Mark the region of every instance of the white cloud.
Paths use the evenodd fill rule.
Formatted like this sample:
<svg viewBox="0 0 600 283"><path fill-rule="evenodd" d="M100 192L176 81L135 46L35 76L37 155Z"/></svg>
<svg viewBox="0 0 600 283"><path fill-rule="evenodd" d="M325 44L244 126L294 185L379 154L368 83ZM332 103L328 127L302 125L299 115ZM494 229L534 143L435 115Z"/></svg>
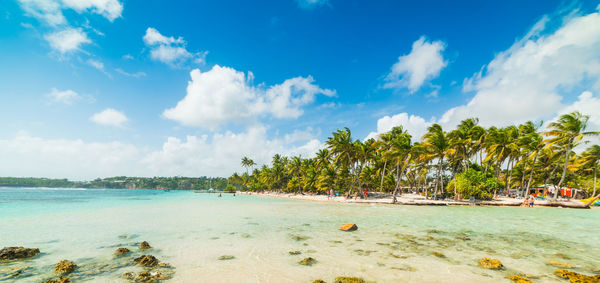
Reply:
<svg viewBox="0 0 600 283"><path fill-rule="evenodd" d="M309 9L321 6L327 5L329 4L329 0L297 0L298 6L305 9Z"/></svg>
<svg viewBox="0 0 600 283"><path fill-rule="evenodd" d="M18 0L21 6L27 15L31 16L52 26L62 25L66 23L66 19L62 13L60 3L56 1L42 0Z"/></svg>
<svg viewBox="0 0 600 283"><path fill-rule="evenodd" d="M138 78L143 77L145 77L147 74L144 72L139 71L141 72L130 73L123 70L119 68L116 68L115 71L121 74L126 76Z"/></svg>
<svg viewBox="0 0 600 283"><path fill-rule="evenodd" d="M92 42L87 36L85 32L83 32L81 28L66 28L66 29L46 35L45 38L49 43L52 48L63 54L75 51L80 50L80 45Z"/></svg>
<svg viewBox="0 0 600 283"><path fill-rule="evenodd" d="M250 127L246 132L238 133L227 132L214 134L211 141L207 136L198 137L194 136L187 136L185 141L172 137L163 144L162 150L152 152L142 161L150 168L150 172L161 172L160 175L201 175L228 176L233 172L242 170L239 163L243 155L251 158L258 164L264 164L269 163L273 155L278 153L286 156L299 155L306 157L313 156L316 151L323 146L317 139L308 139L298 146L287 144L283 139L266 139L267 133L265 126Z"/></svg>
<svg viewBox="0 0 600 283"><path fill-rule="evenodd" d="M111 108L106 109L93 115L90 120L100 125L112 126L119 127L123 127L128 120L128 118L121 112Z"/></svg>
<svg viewBox="0 0 600 283"><path fill-rule="evenodd" d="M89 65L101 71L104 71L104 64L101 62L97 60L93 59L88 59L87 62Z"/></svg>
<svg viewBox="0 0 600 283"><path fill-rule="evenodd" d="M440 72L448 63L443 57L442 53L445 48L445 44L441 41L435 41L431 42L427 41L425 37L422 37L413 43L411 53L398 57L398 61L393 65L390 72L386 77L384 87L387 88L408 88L412 94L419 89L426 82L439 76Z"/></svg>
<svg viewBox="0 0 600 283"><path fill-rule="evenodd" d="M590 117L588 124L587 131L600 131L600 96L591 94L593 92L585 91L579 95L577 100L571 104L561 109L556 116L555 120L559 116L563 114L571 113L575 111L578 111L585 115L589 115Z"/></svg>
<svg viewBox="0 0 600 283"><path fill-rule="evenodd" d="M366 139L372 138L376 138L380 134L388 132L393 128L397 126L402 126L404 130L411 134L413 141L419 141L425 133L432 122L428 122L420 116L410 115L407 113L401 113L391 116L385 116L381 118L377 121L377 132L372 132L368 135Z"/></svg>
<svg viewBox="0 0 600 283"><path fill-rule="evenodd" d="M266 89L252 86L250 82L254 76L249 72L248 76L232 68L215 65L210 71L202 72L197 69L191 71L191 80L188 84L186 96L173 108L167 109L163 112L164 117L177 121L185 125L214 129L221 125L232 122L237 123L245 123L254 118L268 114L278 118L296 118L303 114L301 107L313 102L317 94L335 96L335 91L321 88L315 85L312 77L298 77L286 80L282 84L274 85Z"/></svg>
<svg viewBox="0 0 600 283"><path fill-rule="evenodd" d="M150 48L150 57L154 60L162 62L171 66L177 66L190 61L200 64L204 64L207 52L190 53L186 48L186 43L182 37L175 38L162 35L159 31L152 27L148 27L143 38L144 43Z"/></svg>
<svg viewBox="0 0 600 283"><path fill-rule="evenodd" d="M69 105L73 104L75 101L81 98L79 94L72 90L68 90L60 91L56 88L52 88L51 92L47 95L50 100L54 103L60 103L64 104Z"/></svg>
<svg viewBox="0 0 600 283"><path fill-rule="evenodd" d="M86 142L81 140L47 139L32 136L26 133L20 133L11 139L0 139L0 155L4 159L0 164L0 171L9 176L31 176L90 180L98 177L119 176L125 175L130 176L219 176L226 177L236 171L241 172L240 159L247 155L259 164L269 163L273 154L312 156L323 145L317 140L306 136L304 140L297 140L297 145L292 145L279 138L268 139L266 128L259 125L241 133L224 132L215 134L211 137L205 136L187 136L184 140L169 136L160 149L154 150L146 147L140 148L130 144L119 142Z"/></svg>
<svg viewBox="0 0 600 283"><path fill-rule="evenodd" d="M103 16L111 22L120 17L123 9L123 5L117 0L62 0L64 6L73 9L79 13L83 12L88 11L99 14Z"/></svg>
<svg viewBox="0 0 600 283"><path fill-rule="evenodd" d="M34 0L18 0L22 8L26 14L35 18L51 26L55 26L67 24L67 21L62 12L63 9L72 9L79 13L88 11L90 12L99 14L111 21L121 16L123 5L117 0Z"/></svg>
<svg viewBox="0 0 600 283"><path fill-rule="evenodd" d="M123 59L128 60L133 60L134 58L133 56L129 54L126 54L122 56Z"/></svg>
<svg viewBox="0 0 600 283"><path fill-rule="evenodd" d="M496 125L500 126L527 121L551 118L556 113L564 107L563 100L574 98L574 90L584 88L595 90L600 89L600 14L596 12L585 15L567 17L555 31L542 34L547 28L549 19L546 17L535 25L524 38L516 42L507 50L498 54L483 70L465 81L465 90L475 90L475 95L467 104L452 108L441 117L440 122L452 127L465 118L478 117L483 125Z"/></svg>

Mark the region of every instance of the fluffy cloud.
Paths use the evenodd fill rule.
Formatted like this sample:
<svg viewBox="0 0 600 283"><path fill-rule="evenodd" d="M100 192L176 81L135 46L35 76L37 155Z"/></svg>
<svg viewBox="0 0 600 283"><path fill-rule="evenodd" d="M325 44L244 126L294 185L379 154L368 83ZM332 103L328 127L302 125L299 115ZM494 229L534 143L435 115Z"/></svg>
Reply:
<svg viewBox="0 0 600 283"><path fill-rule="evenodd" d="M112 126L119 127L123 127L128 120L125 114L121 112L111 108L106 109L93 115L90 120L100 125Z"/></svg>
<svg viewBox="0 0 600 283"><path fill-rule="evenodd" d="M600 131L600 96L591 94L593 92L585 91L578 96L578 99L571 104L561 109L557 114L556 118L560 115L573 112L578 111L585 115L589 115L590 117L588 124L587 131Z"/></svg>
<svg viewBox="0 0 600 283"><path fill-rule="evenodd" d="M185 125L214 129L219 126L230 122L241 123L253 118L264 115L271 115L277 118L296 118L303 114L301 107L313 102L317 94L322 94L328 96L335 96L335 91L321 88L315 84L312 77L298 77L285 80L282 84L274 85L266 89L252 86L250 82L254 76L249 72L248 76L232 68L215 65L210 71L202 72L197 69L190 72L191 80L188 84L186 96L174 107L164 111L163 116L169 119L175 120Z"/></svg>
<svg viewBox="0 0 600 283"><path fill-rule="evenodd" d="M408 88L412 94L419 89L426 82L439 76L440 72L448 63L443 57L442 53L445 48L445 44L440 41L435 41L431 42L427 41L425 37L422 37L413 43L411 53L398 57L398 61L393 65L390 72L386 77L384 87L387 88Z"/></svg>
<svg viewBox="0 0 600 283"><path fill-rule="evenodd" d="M186 43L182 37L175 38L162 35L159 31L152 27L148 27L143 38L144 43L150 48L150 57L154 60L162 62L171 66L177 66L185 63L191 61L202 64L204 63L207 52L190 53L186 48Z"/></svg>
<svg viewBox="0 0 600 283"><path fill-rule="evenodd" d="M161 175L203 175L226 176L235 171L240 171L239 162L244 155L253 159L258 164L264 164L269 163L273 155L278 153L286 156L299 155L306 157L313 156L316 151L323 146L319 141L311 137L304 137L298 145L293 145L281 139L267 139L267 132L265 126L250 127L246 132L238 133L227 132L214 134L211 141L206 135L201 137L187 136L185 140L171 137L163 145L162 149L151 153L142 161L152 172L161 172Z"/></svg>
<svg viewBox="0 0 600 283"><path fill-rule="evenodd" d="M381 118L377 121L377 132L372 132L368 135L366 139L372 138L376 138L379 134L384 133L389 131L393 128L397 126L402 126L408 133L412 135L412 141L419 141L425 133L427 129L432 123L427 121L421 117L413 115L409 115L408 113L401 113L391 116L385 116Z"/></svg>
<svg viewBox="0 0 600 283"><path fill-rule="evenodd" d="M123 5L117 0L62 0L64 6L73 9L79 13L83 12L88 11L99 14L103 16L110 21L114 21L115 19L120 17L123 9Z"/></svg>
<svg viewBox="0 0 600 283"><path fill-rule="evenodd" d="M55 88L52 88L51 92L46 96L54 103L59 103L69 105L73 104L75 101L81 98L79 94L76 92L72 90L67 90L61 91Z"/></svg>
<svg viewBox="0 0 600 283"><path fill-rule="evenodd" d="M27 15L31 16L51 26L54 26L66 24L67 22L62 12L63 9L72 9L79 13L88 11L90 12L99 14L111 21L121 16L123 5L117 0L34 0L18 0L21 6Z"/></svg>
<svg viewBox="0 0 600 283"><path fill-rule="evenodd" d="M66 23L66 19L62 13L60 3L56 1L40 0L18 0L21 6L27 15L34 17L39 20L53 26L64 24Z"/></svg>
<svg viewBox="0 0 600 283"><path fill-rule="evenodd" d="M46 35L45 38L53 49L63 54L79 50L82 44L90 43L91 41L87 36L86 32L83 32L81 28L68 28L61 31L56 32Z"/></svg>
<svg viewBox="0 0 600 283"><path fill-rule="evenodd" d="M78 140L54 139L45 139L21 133L10 139L0 139L0 154L4 162L0 162L0 171L9 176L37 176L83 180L101 177L126 175L131 176L172 176L176 175L191 176L227 176L236 171L241 171L240 161L243 156L248 156L260 165L270 162L272 155L278 153L289 156L293 155L312 156L323 145L313 136L305 136L290 144L281 138L268 139L266 127L258 126L241 133L228 132L215 134L210 138L206 136L187 136L184 140L170 136L160 149L140 148L130 144L118 142L97 143Z"/></svg>
<svg viewBox="0 0 600 283"><path fill-rule="evenodd" d="M441 117L440 122L449 126L454 126L461 120L471 117L478 117L483 125L498 125L550 118L565 106L563 100L572 100L577 93L576 89L600 89L600 14L596 12L585 15L567 17L555 31L546 33L549 19L544 18L523 38L515 43L507 50L498 54L481 72L466 80L464 86L466 91L475 90L475 95L467 104L450 109Z"/></svg>

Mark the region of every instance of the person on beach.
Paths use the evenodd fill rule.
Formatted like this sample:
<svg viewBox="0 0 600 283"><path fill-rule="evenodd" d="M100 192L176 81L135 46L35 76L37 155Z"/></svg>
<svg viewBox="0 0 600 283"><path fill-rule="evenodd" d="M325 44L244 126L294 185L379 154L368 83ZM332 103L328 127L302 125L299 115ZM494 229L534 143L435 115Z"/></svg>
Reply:
<svg viewBox="0 0 600 283"><path fill-rule="evenodd" d="M365 189L364 192L364 199L367 200L368 193L368 189Z"/></svg>
<svg viewBox="0 0 600 283"><path fill-rule="evenodd" d="M522 207L527 207L529 206L529 202L528 198L524 198L524 200L521 206Z"/></svg>
<svg viewBox="0 0 600 283"><path fill-rule="evenodd" d="M354 200L357 200L358 196L358 191L355 191L354 196Z"/></svg>
<svg viewBox="0 0 600 283"><path fill-rule="evenodd" d="M532 207L534 206L535 199L536 198L532 197L531 196L529 206Z"/></svg>

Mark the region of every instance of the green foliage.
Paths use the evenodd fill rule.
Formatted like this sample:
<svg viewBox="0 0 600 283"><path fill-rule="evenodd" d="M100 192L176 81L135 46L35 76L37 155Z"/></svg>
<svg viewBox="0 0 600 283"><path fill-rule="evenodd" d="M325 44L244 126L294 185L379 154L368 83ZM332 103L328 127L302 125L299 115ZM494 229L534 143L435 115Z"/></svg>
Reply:
<svg viewBox="0 0 600 283"><path fill-rule="evenodd" d="M469 169L461 173L457 174L455 178L450 181L446 188L447 192L453 193L455 189L455 182L457 193L463 197L461 198L467 199L471 197L478 199L488 200L492 198L494 191L504 186L504 184L496 179L491 177L486 177L483 172L472 169Z"/></svg>
<svg viewBox="0 0 600 283"><path fill-rule="evenodd" d="M224 192L233 193L235 193L237 191L236 187L231 184L228 184L226 188L225 187Z"/></svg>

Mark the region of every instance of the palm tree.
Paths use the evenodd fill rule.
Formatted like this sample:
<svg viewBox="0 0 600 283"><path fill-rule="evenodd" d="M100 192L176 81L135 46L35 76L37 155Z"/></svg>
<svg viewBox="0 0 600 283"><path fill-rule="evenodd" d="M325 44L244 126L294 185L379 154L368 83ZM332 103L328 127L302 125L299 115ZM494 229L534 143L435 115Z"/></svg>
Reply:
<svg viewBox="0 0 600 283"><path fill-rule="evenodd" d="M592 145L582 154L582 158L585 165L593 168L594 181L592 197L596 195L597 170L600 164L600 145Z"/></svg>
<svg viewBox="0 0 600 283"><path fill-rule="evenodd" d="M526 197L529 193L531 184L535 170L535 166L540 152L544 147L543 139L541 135L535 132L528 135L525 146L529 150L530 154L528 157L529 160L533 155L533 160L531 166L531 171L529 175L529 179L526 186L526 189L523 196ZM525 176L525 171L524 174Z"/></svg>
<svg viewBox="0 0 600 283"><path fill-rule="evenodd" d="M450 146L450 142L446 132L444 132L441 125L437 124L432 124L428 129L427 133L423 137L423 144L427 149L429 153L430 159L438 159L438 168L436 182L436 190L433 196L436 196L439 188L443 189L443 180L442 176L443 172L443 162L446 155Z"/></svg>
<svg viewBox="0 0 600 283"><path fill-rule="evenodd" d="M600 132L585 131L587 127L589 116L576 111L571 113L561 115L558 120L549 124L549 131L542 134L553 137L546 141L548 146L559 145L564 149L564 156L563 171L554 196L551 200L556 201L562 185L565 178L569 161L569 156L574 148L584 142L582 138L589 136L599 135Z"/></svg>
<svg viewBox="0 0 600 283"><path fill-rule="evenodd" d="M257 164L251 159L245 156L242 158L241 165L246 168L246 174L248 174L248 168L252 167L253 166Z"/></svg>
<svg viewBox="0 0 600 283"><path fill-rule="evenodd" d="M339 167L344 168L348 168L351 174L354 174L355 168L356 155L355 157L356 150L356 146L352 139L351 135L351 131L347 127L342 130L338 130L332 134L332 137L329 137L326 143L329 149L330 154L334 156L333 160ZM349 195L352 193L355 179L353 175L352 178L351 186L349 191Z"/></svg>

